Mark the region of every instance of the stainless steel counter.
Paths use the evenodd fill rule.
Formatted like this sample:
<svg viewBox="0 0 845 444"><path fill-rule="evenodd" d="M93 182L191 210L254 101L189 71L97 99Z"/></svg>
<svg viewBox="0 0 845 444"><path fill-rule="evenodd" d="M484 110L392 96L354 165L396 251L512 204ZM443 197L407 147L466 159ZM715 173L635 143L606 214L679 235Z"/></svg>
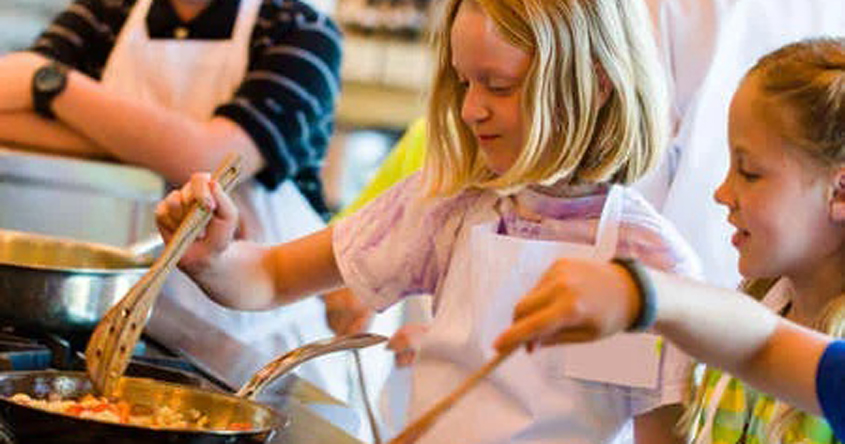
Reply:
<svg viewBox="0 0 845 444"><path fill-rule="evenodd" d="M122 246L144 238L155 231L153 209L165 192L165 182L157 175L145 169L115 163L83 160L53 155L31 153L6 146L0 147L0 228L26 231Z"/></svg>

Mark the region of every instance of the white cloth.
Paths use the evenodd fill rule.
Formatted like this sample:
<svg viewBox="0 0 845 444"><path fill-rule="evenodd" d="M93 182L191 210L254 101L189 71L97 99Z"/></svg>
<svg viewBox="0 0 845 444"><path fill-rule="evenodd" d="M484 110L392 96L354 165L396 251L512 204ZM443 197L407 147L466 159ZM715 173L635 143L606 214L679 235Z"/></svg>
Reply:
<svg viewBox="0 0 845 444"><path fill-rule="evenodd" d="M700 86L712 63L715 44L725 15L737 0L646 0L654 24L657 43L667 75L670 86L673 121L678 122L682 121L687 111L697 95Z"/></svg>
<svg viewBox="0 0 845 444"><path fill-rule="evenodd" d="M132 9L106 65L103 77L103 85L115 93L182 112L198 120L208 120L218 105L231 99L247 72L250 39L263 0L240 0L238 15L231 40L200 40L150 39L146 27L146 20L152 0L139 0ZM168 280L147 327L148 334L166 345L191 357L196 364L234 387L240 386L253 372L278 355L302 344L333 335L325 324L323 304L316 298L309 298L300 303L261 313L229 310L212 302L183 274L176 271ZM248 180L235 191L235 199L246 225L245 237L260 243L273 244L303 236L323 227L323 223L295 186L289 180L271 192L254 180ZM345 367L330 357L304 364L296 372L343 400L347 395Z"/></svg>
<svg viewBox="0 0 845 444"><path fill-rule="evenodd" d="M495 222L462 227L443 287L442 296L431 329L425 336L414 371L411 417L417 417L495 355L490 344L509 325L514 305L524 295L555 260L562 257L582 257L609 259L616 250L621 213L622 188L613 186L601 216L595 245L525 239L497 234ZM444 416L420 439L421 443L463 442L468 443L603 443L611 441L633 414L643 413L634 410L637 388L572 379L566 369L574 362L564 349L542 349L531 356L522 351L517 352L471 391ZM627 335L645 342L653 356L638 356L635 362L660 361L652 335ZM638 363L626 361L622 367L613 356L605 355L604 364L615 369L622 380Z"/></svg>
<svg viewBox="0 0 845 444"><path fill-rule="evenodd" d="M686 158L689 147L688 122L694 117L701 86L713 63L716 44L727 16L737 0L645 0L649 8L655 28L656 37L671 96L672 136L662 160L655 168L633 186L639 191L660 211L681 230L702 258L706 279L712 283L733 288L740 279L735 267L736 255L729 243L720 244L710 248L711 244L718 244L723 239L708 237L714 225L718 227L725 225L725 219L719 212L715 218L697 218L693 220L677 217L677 206L683 199L679 196L688 196L683 210L697 212L688 208L693 201L697 207L715 207L711 196L714 189L707 189L686 185L677 177L687 175L722 177L722 172L703 169L693 170L679 167ZM696 233L703 238L694 240L690 233ZM670 193L674 196L671 203L667 204ZM711 249L704 252L699 251L703 246Z"/></svg>

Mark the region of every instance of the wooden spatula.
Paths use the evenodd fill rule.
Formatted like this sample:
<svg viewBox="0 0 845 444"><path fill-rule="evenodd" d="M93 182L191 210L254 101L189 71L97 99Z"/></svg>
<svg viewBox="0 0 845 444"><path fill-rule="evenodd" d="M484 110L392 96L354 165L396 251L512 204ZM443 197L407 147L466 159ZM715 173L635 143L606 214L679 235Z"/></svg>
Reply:
<svg viewBox="0 0 845 444"><path fill-rule="evenodd" d="M494 370L511 355L516 348L499 354L470 376L458 387L445 397L439 401L421 416L409 425L398 435L391 440L388 444L410 444L415 442L428 430L433 426L440 417L455 405L457 401L461 398L483 379Z"/></svg>
<svg viewBox="0 0 845 444"><path fill-rule="evenodd" d="M110 397L127 366L133 350L142 332L155 301L166 278L211 218L211 211L195 203L181 223L162 255L155 261L150 269L129 291L124 297L107 312L97 326L86 347L86 369L96 391ZM227 156L212 176L226 192L235 185L240 175L241 165L241 156L234 153Z"/></svg>

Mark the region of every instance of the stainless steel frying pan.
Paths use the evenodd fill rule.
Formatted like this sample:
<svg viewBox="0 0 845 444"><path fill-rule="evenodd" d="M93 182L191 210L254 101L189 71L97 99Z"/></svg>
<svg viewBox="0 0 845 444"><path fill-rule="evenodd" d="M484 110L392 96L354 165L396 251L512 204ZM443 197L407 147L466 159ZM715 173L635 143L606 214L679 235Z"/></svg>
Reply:
<svg viewBox="0 0 845 444"><path fill-rule="evenodd" d="M7 399L16 393L24 393L34 398L44 399L49 395L57 395L65 399L76 399L94 391L86 373L48 371L0 373L0 415L5 423L0 428L0 444L146 444L157 443L180 444L217 444L264 443L281 427L287 423L287 419L275 410L251 400L267 385L303 362L332 352L364 348L387 341L385 336L364 333L313 342L288 352L264 366L234 396L182 385L141 378L122 377L114 395L130 404L149 407L167 406L176 411L184 412L194 408L209 418L208 430L162 429L112 423L55 413L21 405ZM230 426L236 423L249 426L234 430Z"/></svg>
<svg viewBox="0 0 845 444"><path fill-rule="evenodd" d="M102 245L22 232L0 230L0 322L26 328L59 332L90 332L108 309L121 298L147 270L151 262L150 258L142 252ZM145 244L150 247L156 246L154 242Z"/></svg>

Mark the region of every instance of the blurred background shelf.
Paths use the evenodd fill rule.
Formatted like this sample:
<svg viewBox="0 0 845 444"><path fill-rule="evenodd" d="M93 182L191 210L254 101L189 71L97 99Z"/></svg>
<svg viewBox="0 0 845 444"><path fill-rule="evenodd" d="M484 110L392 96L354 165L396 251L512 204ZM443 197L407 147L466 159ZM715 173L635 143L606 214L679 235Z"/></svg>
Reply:
<svg viewBox="0 0 845 444"><path fill-rule="evenodd" d="M404 39L384 37L366 37L352 34L344 37L344 59L342 67L343 88L338 113L338 123L344 127L370 127L402 129L424 112L424 102L423 93L427 88L431 69L431 55L427 44L420 40L411 41Z"/></svg>
<svg viewBox="0 0 845 444"><path fill-rule="evenodd" d="M348 130L359 128L382 129L400 131L417 118L423 115L425 111L425 103L421 92L405 89L388 87L358 82L344 82L342 97L338 105L338 125L340 130Z"/></svg>

